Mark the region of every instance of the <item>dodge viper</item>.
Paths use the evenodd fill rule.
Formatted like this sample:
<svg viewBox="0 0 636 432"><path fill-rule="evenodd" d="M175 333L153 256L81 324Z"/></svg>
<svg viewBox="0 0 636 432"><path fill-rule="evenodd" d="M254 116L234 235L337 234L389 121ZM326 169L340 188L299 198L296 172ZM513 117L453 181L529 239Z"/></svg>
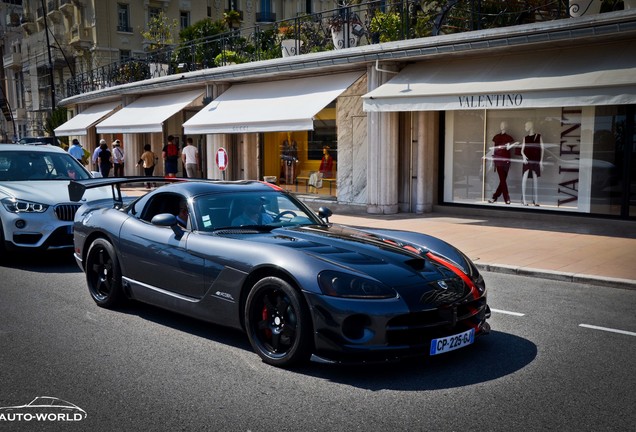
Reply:
<svg viewBox="0 0 636 432"><path fill-rule="evenodd" d="M462 252L435 237L413 232L340 226L328 222L332 212L322 207L316 214L294 196L273 184L254 181L175 181L135 199L121 197L120 185L136 179L95 179L71 182L68 189L72 200L80 200L86 189L111 184L114 200L86 202L77 212L74 224L74 257L86 276L89 294L97 305L110 309L131 298L195 318L243 330L255 352L268 364L286 368L306 362L312 356L334 362L394 361L409 356L442 354L474 344L476 337L488 333L490 312L484 281L474 264Z"/></svg>

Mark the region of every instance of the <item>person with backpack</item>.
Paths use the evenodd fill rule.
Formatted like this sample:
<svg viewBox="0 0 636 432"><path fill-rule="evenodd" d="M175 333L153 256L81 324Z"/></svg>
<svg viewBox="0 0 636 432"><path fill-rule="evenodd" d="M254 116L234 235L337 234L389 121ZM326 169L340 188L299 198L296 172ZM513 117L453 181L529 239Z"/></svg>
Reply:
<svg viewBox="0 0 636 432"><path fill-rule="evenodd" d="M167 144L162 150L162 156L164 160L165 164L165 173L166 177L176 177L178 170L179 151L178 147L174 142L174 135L169 135Z"/></svg>

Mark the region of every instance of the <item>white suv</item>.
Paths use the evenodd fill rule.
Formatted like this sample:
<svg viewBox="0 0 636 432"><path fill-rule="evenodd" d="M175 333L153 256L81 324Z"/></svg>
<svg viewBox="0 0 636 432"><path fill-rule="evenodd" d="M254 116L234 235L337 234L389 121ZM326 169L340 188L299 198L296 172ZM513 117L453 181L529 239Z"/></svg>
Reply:
<svg viewBox="0 0 636 432"><path fill-rule="evenodd" d="M75 213L82 203L72 202L69 198L68 185L70 179L89 179L92 175L75 158L59 147L48 145L37 146L13 144L0 144L0 256L8 250L17 249L29 250L42 249L72 248L73 244L72 230ZM110 188L89 189L83 201L111 197Z"/></svg>

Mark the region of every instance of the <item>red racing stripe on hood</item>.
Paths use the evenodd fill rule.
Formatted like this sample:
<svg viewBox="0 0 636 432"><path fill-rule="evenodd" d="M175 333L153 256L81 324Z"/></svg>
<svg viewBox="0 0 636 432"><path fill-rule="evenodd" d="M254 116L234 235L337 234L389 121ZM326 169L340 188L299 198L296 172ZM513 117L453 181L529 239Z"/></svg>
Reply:
<svg viewBox="0 0 636 432"><path fill-rule="evenodd" d="M458 267L449 261L437 256L430 252L425 255L432 260L440 264L449 269L464 281L470 289L474 299L477 300L480 296L479 291L474 283L466 273L465 273Z"/></svg>

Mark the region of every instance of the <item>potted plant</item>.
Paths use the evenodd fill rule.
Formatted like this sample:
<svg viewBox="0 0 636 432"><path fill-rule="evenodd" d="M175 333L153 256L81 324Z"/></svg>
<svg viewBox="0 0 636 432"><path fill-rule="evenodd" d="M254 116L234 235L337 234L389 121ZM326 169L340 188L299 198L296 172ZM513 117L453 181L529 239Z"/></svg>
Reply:
<svg viewBox="0 0 636 432"><path fill-rule="evenodd" d="M300 50L303 44L299 34L297 34L296 27L292 24L284 22L278 27L277 37L281 46L282 56L285 57L292 56L300 54Z"/></svg>
<svg viewBox="0 0 636 432"><path fill-rule="evenodd" d="M335 48L338 49L357 46L361 36L366 32L363 24L359 17L348 9L342 8L335 13L332 17L328 18L327 24L332 34L332 38Z"/></svg>

